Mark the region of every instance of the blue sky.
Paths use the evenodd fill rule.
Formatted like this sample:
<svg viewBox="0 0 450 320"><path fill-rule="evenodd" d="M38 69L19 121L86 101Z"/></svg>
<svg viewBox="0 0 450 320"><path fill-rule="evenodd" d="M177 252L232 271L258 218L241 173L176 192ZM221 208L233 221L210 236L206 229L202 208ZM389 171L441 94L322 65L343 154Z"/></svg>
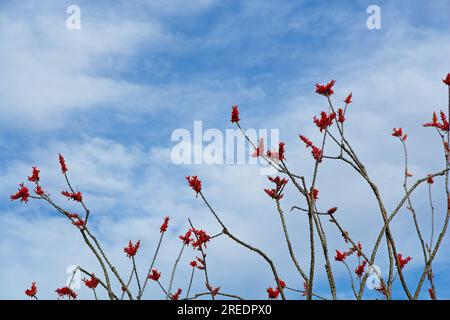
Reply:
<svg viewBox="0 0 450 320"><path fill-rule="evenodd" d="M95 263L80 243L79 236L68 223L43 205L10 203L9 196L35 165L41 168L44 185L56 196L64 183L58 172L57 153L65 153L74 184L82 190L93 213L93 227L122 271L126 273L130 265L121 252L128 239L141 239L148 258L157 240L159 223L166 214L174 218L169 239L158 266L163 270L171 267L179 246L175 237L187 228L186 219L190 217L212 233L219 230L207 211L186 187L184 176L194 174L201 175L208 196L236 233L268 251L279 264L284 278L301 288L283 242L275 209L262 190L268 184L256 166L176 166L170 160L171 134L177 127L192 130L194 120L202 120L205 128L230 129L229 114L231 104L239 104L244 125L249 128L279 129L294 169L307 175L313 162L296 137L299 132L318 139L318 132L312 125L312 117L326 107L324 99L314 94L314 83L336 79L336 101L340 101L352 90L354 98L348 134L382 190L387 205L393 207L402 193L402 149L389 135L392 127L402 126L409 134L411 170L418 177L443 168L440 160L432 155L440 151L439 139L419 125L430 119L432 111L446 106L446 91L440 80L450 69L448 55L450 35L446 29L450 13L448 1L377 1L235 1L193 0L187 5L182 1L139 0L135 1L77 1L81 11L82 30L68 30L66 8L74 1L2 1L0 5L0 68L0 106L2 113L0 120L0 237L1 298L23 298L23 290L32 281L38 281L42 298L54 298L53 289L65 283L67 265L82 264L95 269ZM380 224L380 218L371 195L361 181L342 165L331 163L324 166L319 182L324 206L334 204L343 209L343 223L364 243L371 244ZM255 298L263 298L272 278L263 262L224 239L219 239L210 249L212 275L223 290ZM419 245L411 233L411 220L405 209L393 225L403 251L414 258L407 276L415 283L421 265ZM302 216L289 216L292 235L303 264L307 265L305 222ZM449 243L445 240L435 266L439 297L450 297L446 287ZM368 30L366 9L371 3L381 7L382 30ZM428 210L425 188L414 198L427 232ZM342 298L350 296L344 267L334 264ZM346 248L338 234L330 227L330 251ZM297 204L295 190L287 190L285 207ZM319 272L318 289L327 294L324 274ZM180 269L178 286L183 287L188 268ZM436 182L436 207L442 207L442 196ZM80 298L90 298L89 291L80 289ZM147 298L160 298L156 287ZM204 282L198 278L196 289L201 290ZM377 293L367 292L367 298L377 298ZM383 270L385 259L381 254L379 263Z"/></svg>

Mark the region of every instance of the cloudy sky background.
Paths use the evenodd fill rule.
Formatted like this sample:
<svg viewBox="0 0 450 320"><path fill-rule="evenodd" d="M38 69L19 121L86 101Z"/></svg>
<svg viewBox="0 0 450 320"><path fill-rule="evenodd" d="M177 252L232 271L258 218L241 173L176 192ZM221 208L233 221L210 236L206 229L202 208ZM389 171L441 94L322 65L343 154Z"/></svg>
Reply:
<svg viewBox="0 0 450 320"><path fill-rule="evenodd" d="M186 186L185 175L200 175L208 199L234 234L267 252L275 260L282 278L292 287L303 287L289 257L274 204L262 190L269 184L256 165L175 165L170 158L172 132L179 127L192 131L194 121L201 120L204 128L230 129L230 105L240 104L242 123L246 128L279 129L281 139L287 143L287 159L291 169L310 178L313 161L296 135L305 134L317 142L320 133L312 124L312 116L327 108L325 99L314 94L314 83L337 79L334 101L339 104L351 90L355 101L350 107L346 132L375 182L379 184L387 208L391 211L402 196L403 155L400 143L390 136L391 128L401 126L408 134L410 169L415 179L443 168L441 145L435 132L419 125L430 120L432 111L447 107L447 91L440 80L449 70L450 33L446 30L450 13L449 1L377 1L331 1L321 4L310 1L223 1L209 0L179 1L142 0L138 1L80 1L82 30L66 29L67 9L74 1L3 1L0 5L0 111L0 271L0 299L22 299L32 280L38 283L40 298L55 299L54 289L65 285L69 265L81 265L99 275L100 271L74 226L43 204L32 201L25 205L8 200L36 164L41 170L42 184L59 202L74 210L81 210L58 195L65 187L57 159L59 151L66 156L72 183L81 190L92 213L90 225L125 278L132 267L122 251L129 239L143 242L137 260L141 273L150 263L164 215L172 219L156 266L163 271L162 281L165 285L181 244L177 237L188 228L187 217L213 235L221 230L208 211ZM382 223L370 188L343 163L324 162L319 175L320 208L339 207L339 220L365 248L371 248ZM260 257L248 252L226 238L217 238L208 247L208 267L212 283L226 292L249 298L266 298L265 289L273 284L270 270ZM404 271L411 288L415 288L424 263L409 212L403 208L392 225L399 251L414 258ZM287 212L292 205L304 205L290 185L283 201L290 233L303 268L309 266L307 219L303 214ZM448 267L449 238L445 239L434 266L439 298L450 298ZM426 185L412 198L427 238L431 227ZM194 251L186 250L175 279L175 286L186 290ZM348 276L342 264L332 261L340 298L351 298ZM442 225L445 201L441 182L436 182L433 191L438 229ZM382 30L367 30L367 8L372 3L381 7ZM335 228L325 221L330 251L347 249ZM318 260L316 292L329 297L326 278ZM162 298L160 290L151 282L145 298ZM194 292L204 292L204 279L197 273ZM385 245L376 263L386 272ZM93 298L87 288L79 289L80 299ZM367 289L366 298L380 298L379 294ZM396 299L405 297L396 282ZM428 298L425 285L422 298Z"/></svg>

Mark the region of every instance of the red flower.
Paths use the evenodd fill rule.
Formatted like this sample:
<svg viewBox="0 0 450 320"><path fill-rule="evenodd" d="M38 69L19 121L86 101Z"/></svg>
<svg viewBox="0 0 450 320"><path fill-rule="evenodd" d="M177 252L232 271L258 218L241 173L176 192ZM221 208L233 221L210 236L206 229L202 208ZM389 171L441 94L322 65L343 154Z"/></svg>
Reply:
<svg viewBox="0 0 450 320"><path fill-rule="evenodd" d="M34 190L34 191L37 195L42 196L46 193L45 192L39 184L37 184Z"/></svg>
<svg viewBox="0 0 450 320"><path fill-rule="evenodd" d="M443 83L449 86L450 86L450 72L448 75L447 73L446 79L442 79Z"/></svg>
<svg viewBox="0 0 450 320"><path fill-rule="evenodd" d="M80 219L79 215L75 213L68 213L67 216L69 218L76 219Z"/></svg>
<svg viewBox="0 0 450 320"><path fill-rule="evenodd" d="M437 299L436 298L435 293L432 288L429 288L428 290L430 298L433 300Z"/></svg>
<svg viewBox="0 0 450 320"><path fill-rule="evenodd" d="M152 269L151 274L147 277L150 279L156 281L158 281L161 275L161 272L158 272L157 269Z"/></svg>
<svg viewBox="0 0 450 320"><path fill-rule="evenodd" d="M65 174L68 170L66 165L65 160L62 154L59 154L59 160L62 173Z"/></svg>
<svg viewBox="0 0 450 320"><path fill-rule="evenodd" d="M59 288L54 291L60 296L58 297L62 297L66 296L70 299L74 299L74 301L77 297L77 294L70 288L66 286L66 287Z"/></svg>
<svg viewBox="0 0 450 320"><path fill-rule="evenodd" d="M270 288L267 288L268 298L271 299L277 299L279 294L279 290L278 287L275 289L271 288L273 287L268 287Z"/></svg>
<svg viewBox="0 0 450 320"><path fill-rule="evenodd" d="M190 262L190 266L194 268L197 267L197 261L194 260Z"/></svg>
<svg viewBox="0 0 450 320"><path fill-rule="evenodd" d="M440 111L440 115L441 121L442 123L439 122L435 111L433 114L432 122L429 122L422 125L425 127L434 127L439 129L443 131L449 131L449 122L447 119L447 117L443 111Z"/></svg>
<svg viewBox="0 0 450 320"><path fill-rule="evenodd" d="M299 135L299 137L305 144L307 148L310 147L314 146L313 145L313 143L306 137L302 135Z"/></svg>
<svg viewBox="0 0 450 320"><path fill-rule="evenodd" d="M330 82L325 85L316 84L316 93L327 96L331 96L334 92L333 89L332 89L336 81L335 80L331 80Z"/></svg>
<svg viewBox="0 0 450 320"><path fill-rule="evenodd" d="M278 283L280 287L284 289L285 287L286 289L286 284L282 279L278 279Z"/></svg>
<svg viewBox="0 0 450 320"><path fill-rule="evenodd" d="M176 293L171 295L171 299L174 300L178 300L181 293L182 293L182 289L179 288Z"/></svg>
<svg viewBox="0 0 450 320"><path fill-rule="evenodd" d="M430 174L428 174L427 183L429 184L433 184L434 183L433 176Z"/></svg>
<svg viewBox="0 0 450 320"><path fill-rule="evenodd" d="M308 138L302 135L299 135L300 139L305 143L306 147L307 148L311 147L312 149L311 153L313 157L316 161L321 162L322 158L322 150L314 145Z"/></svg>
<svg viewBox="0 0 450 320"><path fill-rule="evenodd" d="M273 151L269 150L267 152L267 156L272 159L275 160L279 160L279 153L277 151Z"/></svg>
<svg viewBox="0 0 450 320"><path fill-rule="evenodd" d="M403 135L402 130L402 128L397 128L399 129L393 128L392 135L392 136L397 137L401 137Z"/></svg>
<svg viewBox="0 0 450 320"><path fill-rule="evenodd" d="M254 153L251 154L252 157L258 157L263 155L264 153L264 138L260 138L258 142L258 146L255 150Z"/></svg>
<svg viewBox="0 0 450 320"><path fill-rule="evenodd" d="M22 183L19 186L18 192L15 194L10 196L10 200L13 201L20 199L21 202L28 202L28 199L30 196L28 188Z"/></svg>
<svg viewBox="0 0 450 320"><path fill-rule="evenodd" d="M313 200L317 200L319 199L318 196L319 190L315 188L314 188L312 192L312 195L311 195L313 199Z"/></svg>
<svg viewBox="0 0 450 320"><path fill-rule="evenodd" d="M363 275L365 271L365 267L367 263L365 260L360 264L360 266L359 264L355 270L356 275L360 278Z"/></svg>
<svg viewBox="0 0 450 320"><path fill-rule="evenodd" d="M89 280L85 279L81 280L85 283L86 287L87 287L91 289L95 289L98 285L99 284L99 280L96 278L94 274L92 274L90 279Z"/></svg>
<svg viewBox="0 0 450 320"><path fill-rule="evenodd" d="M193 240L190 238L192 233L192 231L190 228L186 233L185 235L180 235L179 238L183 241L185 245L189 245Z"/></svg>
<svg viewBox="0 0 450 320"><path fill-rule="evenodd" d="M344 103L349 104L353 103L352 102L352 93L350 93L346 98L344 101Z"/></svg>
<svg viewBox="0 0 450 320"><path fill-rule="evenodd" d="M198 248L199 250L203 245L206 249L206 243L210 241L211 237L203 230L192 229L196 237L196 239L192 241L192 245L194 249Z"/></svg>
<svg viewBox="0 0 450 320"><path fill-rule="evenodd" d="M164 219L164 221L160 228L160 232L162 233L167 231L168 226L169 218L167 215Z"/></svg>
<svg viewBox="0 0 450 320"><path fill-rule="evenodd" d="M335 262L336 261L343 262L345 259L347 255L344 251L343 253L338 250L336 250Z"/></svg>
<svg viewBox="0 0 450 320"><path fill-rule="evenodd" d="M30 182L38 182L40 178L39 175L40 170L38 170L38 168L34 166L33 168L32 166L32 176L29 176L28 179Z"/></svg>
<svg viewBox="0 0 450 320"><path fill-rule="evenodd" d="M35 297L37 293L37 289L36 282L33 282L30 288L25 290L25 294L31 298L34 298Z"/></svg>
<svg viewBox="0 0 450 320"><path fill-rule="evenodd" d="M124 248L124 252L127 254L128 258L134 257L136 254L140 246L140 240L135 243L137 244L133 245L130 239L128 246Z"/></svg>
<svg viewBox="0 0 450 320"><path fill-rule="evenodd" d="M326 213L331 215L335 213L338 209L337 207L333 207L331 208L327 211L328 212Z"/></svg>
<svg viewBox="0 0 450 320"><path fill-rule="evenodd" d="M66 191L62 191L61 194L69 199L70 199L77 202L82 202L82 196L81 192L77 191L79 192L74 193Z"/></svg>
<svg viewBox="0 0 450 320"><path fill-rule="evenodd" d="M201 187L202 189L201 182L197 177L198 176L187 176L186 178L189 184L189 185L197 194L201 192Z"/></svg>
<svg viewBox="0 0 450 320"><path fill-rule="evenodd" d="M274 189L264 189L264 190L270 197L274 199L281 200L283 197L282 190L283 192L284 187L288 182L288 180L284 178L283 179L279 177L278 176L274 178L269 176L268 179L273 183L276 185Z"/></svg>
<svg viewBox="0 0 450 320"><path fill-rule="evenodd" d="M362 246L360 242L358 240L357 248L353 249L357 252L357 256L358 258L362 256L361 251L362 253Z"/></svg>
<svg viewBox="0 0 450 320"><path fill-rule="evenodd" d="M81 229L82 228L85 226L85 221L81 219L79 217L75 219L72 223L72 224Z"/></svg>
<svg viewBox="0 0 450 320"><path fill-rule="evenodd" d="M345 114L343 109L341 108L339 108L338 111L338 120L340 123L344 123L346 119L345 118Z"/></svg>
<svg viewBox="0 0 450 320"><path fill-rule="evenodd" d="M313 157L316 161L321 162L322 158L322 150L319 148L315 146L312 146L312 151L311 153Z"/></svg>
<svg viewBox="0 0 450 320"><path fill-rule="evenodd" d="M240 121L239 114L238 105L234 105L232 106L231 121L233 123L238 123Z"/></svg>
<svg viewBox="0 0 450 320"><path fill-rule="evenodd" d="M327 129L328 127L332 125L333 121L336 117L336 115L333 111L329 114L322 110L320 119L314 116L313 118L314 122L320 130L320 132Z"/></svg>
<svg viewBox="0 0 450 320"><path fill-rule="evenodd" d="M397 261L401 269L402 269L413 259L409 256L403 259L403 257L401 253L398 253L397 256Z"/></svg>
<svg viewBox="0 0 450 320"><path fill-rule="evenodd" d="M284 153L285 155L285 144L284 142L280 142L279 144L279 148L278 155L280 161L284 160L285 158Z"/></svg>
<svg viewBox="0 0 450 320"><path fill-rule="evenodd" d="M380 293L381 293L386 296L386 289L384 285L382 284L380 284L380 286L375 288L375 290L376 290Z"/></svg>
<svg viewBox="0 0 450 320"><path fill-rule="evenodd" d="M207 289L208 289L212 296L213 297L214 297L219 293L220 289L220 287L214 288L212 287L207 283L205 284Z"/></svg>

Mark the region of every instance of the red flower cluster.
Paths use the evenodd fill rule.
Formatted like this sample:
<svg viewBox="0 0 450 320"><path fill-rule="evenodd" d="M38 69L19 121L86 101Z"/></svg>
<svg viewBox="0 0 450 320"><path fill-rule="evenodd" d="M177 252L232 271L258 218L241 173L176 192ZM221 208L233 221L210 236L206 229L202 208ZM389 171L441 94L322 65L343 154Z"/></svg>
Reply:
<svg viewBox="0 0 450 320"><path fill-rule="evenodd" d="M126 254L127 254L128 258L134 257L136 254L140 246L140 240L135 243L137 244L133 245L130 239L128 246L123 249Z"/></svg>
<svg viewBox="0 0 450 320"><path fill-rule="evenodd" d="M311 147L312 149L311 153L313 157L316 161L321 162L322 158L322 150L314 145L308 138L302 135L299 135L299 138L305 143L306 147L307 148Z"/></svg>
<svg viewBox="0 0 450 320"><path fill-rule="evenodd" d="M402 141L406 141L408 136L406 135L408 134L403 134L402 128L393 128L392 135L393 136L395 137L399 137Z"/></svg>
<svg viewBox="0 0 450 320"><path fill-rule="evenodd" d="M232 106L231 121L233 123L238 123L240 121L239 114L238 105L234 105Z"/></svg>
<svg viewBox="0 0 450 320"><path fill-rule="evenodd" d="M72 224L79 228L80 228L80 229L85 227L85 221L83 220L78 216L79 217L74 218L74 221L72 221Z"/></svg>
<svg viewBox="0 0 450 320"><path fill-rule="evenodd" d="M385 286L382 284L381 283L379 287L375 287L375 290L382 294L386 296L386 292L387 294Z"/></svg>
<svg viewBox="0 0 450 320"><path fill-rule="evenodd" d="M285 158L285 144L284 142L280 142L279 145L278 152L269 150L267 152L267 156L272 159L277 160L284 160Z"/></svg>
<svg viewBox="0 0 450 320"><path fill-rule="evenodd" d="M82 196L81 192L77 191L79 192L74 193L67 191L62 191L61 194L69 199L70 199L77 202L82 202Z"/></svg>
<svg viewBox="0 0 450 320"><path fill-rule="evenodd" d="M183 241L185 245L189 245L193 240L191 238L192 233L192 229L190 229L184 234L186 235L180 235L179 238Z"/></svg>
<svg viewBox="0 0 450 320"><path fill-rule="evenodd" d="M19 186L18 192L17 193L10 196L10 200L13 201L20 199L21 202L28 202L28 198L30 197L29 190L22 182Z"/></svg>
<svg viewBox="0 0 450 320"><path fill-rule="evenodd" d="M425 127L434 127L443 131L449 131L449 122L447 119L447 117L443 111L440 111L440 116L441 122L438 121L438 117L436 113L437 112L433 112L432 122L429 122L422 125Z"/></svg>
<svg viewBox="0 0 450 320"><path fill-rule="evenodd" d="M162 233L167 231L168 226L169 218L167 215L164 219L164 221L160 228L160 232Z"/></svg>
<svg viewBox="0 0 450 320"><path fill-rule="evenodd" d="M74 299L74 301L77 297L77 294L70 288L66 286L66 287L59 288L55 290L59 297L63 297L66 296L70 299Z"/></svg>
<svg viewBox="0 0 450 320"><path fill-rule="evenodd" d="M258 142L258 146L255 150L251 155L253 157L259 157L263 155L264 153L265 147L264 142L264 138L260 138Z"/></svg>
<svg viewBox="0 0 450 320"><path fill-rule="evenodd" d="M42 196L46 193L45 192L39 184L35 187L34 191L38 196Z"/></svg>
<svg viewBox="0 0 450 320"><path fill-rule="evenodd" d="M196 240L193 240L192 243L192 247L195 249L201 249L202 246L206 247L207 242L209 242L211 238L207 233L203 230L192 229L193 233L194 232Z"/></svg>
<svg viewBox="0 0 450 320"><path fill-rule="evenodd" d="M285 289L286 288L286 284L282 279L278 279L278 283L281 288Z"/></svg>
<svg viewBox="0 0 450 320"><path fill-rule="evenodd" d="M360 278L363 275L365 271L365 267L367 263L365 260L361 263L361 264L357 266L355 270L355 274Z"/></svg>
<svg viewBox="0 0 450 320"><path fill-rule="evenodd" d="M437 299L436 298L435 293L432 288L429 288L428 290L430 298L433 300ZM450 84L450 79L449 82Z"/></svg>
<svg viewBox="0 0 450 320"><path fill-rule="evenodd" d="M279 156L279 160L281 161L285 159L285 144L284 142L280 142L279 145L279 152L278 150L279 155L277 156Z"/></svg>
<svg viewBox="0 0 450 320"><path fill-rule="evenodd" d="M447 75L445 79L442 79L443 83L449 86L450 86L450 73L448 74Z"/></svg>
<svg viewBox="0 0 450 320"><path fill-rule="evenodd" d="M264 189L264 190L269 196L270 197L277 200L281 200L283 197L282 190L283 192L284 186L288 183L288 179L278 177L278 176L274 178L269 176L268 178L269 180L270 181L276 185L274 189Z"/></svg>
<svg viewBox="0 0 450 320"><path fill-rule="evenodd" d="M344 103L348 104L347 105L352 103L352 93L350 93L346 98L344 101Z"/></svg>
<svg viewBox="0 0 450 320"><path fill-rule="evenodd" d="M336 113L332 112L328 114L324 111L323 112L322 110L320 119L314 116L313 119L314 122L320 130L321 133L324 129L325 130L332 125L333 121L336 117Z"/></svg>
<svg viewBox="0 0 450 320"><path fill-rule="evenodd" d="M201 249L202 246L206 247L207 242L209 242L211 238L207 233L203 230L192 228L185 233L185 235L180 235L179 237L184 243L186 245L192 244L193 249ZM191 238L192 232L195 236L195 240Z"/></svg>
<svg viewBox="0 0 450 320"><path fill-rule="evenodd" d="M59 160L62 173L65 174L68 170L66 165L65 160L62 154L59 154Z"/></svg>
<svg viewBox="0 0 450 320"><path fill-rule="evenodd" d="M332 89L336 81L335 80L331 80L330 82L325 85L316 84L316 93L327 96L331 96L334 92L333 89Z"/></svg>
<svg viewBox="0 0 450 320"><path fill-rule="evenodd" d="M33 182L39 182L40 177L39 176L40 169L39 171L38 168L34 166L33 168L32 166L32 175L28 177L28 181Z"/></svg>
<svg viewBox="0 0 450 320"><path fill-rule="evenodd" d="M346 119L345 118L345 113L343 109L341 108L339 108L338 111L338 122L343 123L344 123Z"/></svg>
<svg viewBox="0 0 450 320"><path fill-rule="evenodd" d="M315 188L314 188L311 195L314 201L318 200L319 198L318 199L319 190Z"/></svg>
<svg viewBox="0 0 450 320"><path fill-rule="evenodd" d="M190 262L190 266L194 268L197 267L197 261L194 260Z"/></svg>
<svg viewBox="0 0 450 320"><path fill-rule="evenodd" d="M430 173L427 177L428 177L427 180L428 185L429 184L433 184L434 182L433 177Z"/></svg>
<svg viewBox="0 0 450 320"><path fill-rule="evenodd" d="M341 252L338 250L336 250L335 262L336 261L338 261L343 262L346 258L346 257L350 256L354 253L356 252L358 258L362 256L361 255L360 251L362 250L362 246L360 242L358 242L357 247L352 247L347 251Z"/></svg>
<svg viewBox="0 0 450 320"><path fill-rule="evenodd" d="M333 207L329 209L328 208L327 214L331 215L335 213L338 209L337 207Z"/></svg>
<svg viewBox="0 0 450 320"><path fill-rule="evenodd" d="M99 282L99 280L94 276L96 275L92 274L90 279L89 280L85 279L81 280L85 283L86 287L91 288L89 289L94 289L98 286Z"/></svg>
<svg viewBox="0 0 450 320"><path fill-rule="evenodd" d="M202 189L201 182L197 176L187 176L186 178L189 184L189 185L197 194L201 192L201 187Z"/></svg>
<svg viewBox="0 0 450 320"><path fill-rule="evenodd" d="M211 287L208 283L206 283L206 287L211 294L213 298L214 297L219 293L220 289L220 287L215 288Z"/></svg>
<svg viewBox="0 0 450 320"><path fill-rule="evenodd" d="M268 287L270 288L267 288L268 298L271 299L277 299L279 294L279 289L278 287L274 289L272 287Z"/></svg>
<svg viewBox="0 0 450 320"><path fill-rule="evenodd" d="M398 253L397 256L397 261L401 269L402 269L413 259L409 256L403 259L403 257L401 253Z"/></svg>
<svg viewBox="0 0 450 320"><path fill-rule="evenodd" d="M341 252L338 250L336 250L335 262L336 261L343 262L347 256L347 253L345 252Z"/></svg>
<svg viewBox="0 0 450 320"><path fill-rule="evenodd" d="M154 281L158 281L161 275L161 272L158 272L157 269L152 269L151 274L147 277L150 279Z"/></svg>
<svg viewBox="0 0 450 320"><path fill-rule="evenodd" d="M36 282L33 282L30 288L25 290L25 294L31 298L34 298L35 297L37 293L37 289Z"/></svg>
<svg viewBox="0 0 450 320"><path fill-rule="evenodd" d="M182 292L182 289L179 288L176 293L171 295L170 298L171 296L171 300L179 300L179 298Z"/></svg>

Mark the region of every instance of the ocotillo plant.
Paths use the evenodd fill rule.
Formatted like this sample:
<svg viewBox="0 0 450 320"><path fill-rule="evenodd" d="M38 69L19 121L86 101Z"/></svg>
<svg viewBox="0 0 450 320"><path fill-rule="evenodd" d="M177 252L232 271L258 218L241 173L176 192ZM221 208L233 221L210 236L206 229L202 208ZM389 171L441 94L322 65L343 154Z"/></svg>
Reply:
<svg viewBox="0 0 450 320"><path fill-rule="evenodd" d="M275 210L279 216L288 254L303 284L303 288L294 288L282 280L274 262L265 251L244 241L226 225L226 219L207 199L207 190L198 176L186 176L187 183L221 228L221 233L212 236L189 221L189 229L179 237L181 247L172 269L164 272L157 269L155 263L169 225L169 217L165 217L159 230L160 238L148 269L141 275L137 269L135 260L141 245L140 241L130 241L123 249L131 264L131 272L128 276L120 275L100 243L89 227L90 212L80 191L74 189L68 175L69 170L63 155L59 155L60 168L67 188L60 192L61 196L79 204L83 214L70 212L52 198L41 183L39 169L35 166L27 180L34 185L32 192L23 182L19 186L19 190L9 198L26 203L30 200L45 201L79 230L81 238L97 260L102 271L102 275L96 275L79 265L75 270L85 274L84 284L91 289L96 300L99 284L111 300L131 299L142 299L149 280L157 284L156 288L161 291L161 298L174 300L185 299L189 300L204 297L213 299L224 298L244 299L239 295L222 292L221 287L214 284L208 273L207 247L215 237L223 236L247 249L249 253L259 255L262 262L267 264L273 275L273 285L266 290L269 299L286 299L285 290L293 291L305 299L338 299L334 270L341 264L347 270L354 299L364 299L364 291L370 270L377 275L378 283L376 289L383 299L393 299L392 289L395 282L399 282L404 293L409 300L418 299L422 289L427 282L429 297L434 300L438 298L433 270L433 264L447 231L450 214L449 171L450 134L448 117L450 113L450 73L442 82L448 87L449 103L447 111L434 112L431 121L424 123L423 127L434 128L442 145L442 170L411 181L413 176L409 170L408 163L407 135L402 128L394 128L391 134L399 143L404 153L402 196L393 208L387 208L378 186L374 181L349 140L344 130L351 110L352 93L348 94L339 108L333 101L335 81L331 81L324 85L316 84L315 92L324 97L328 108L313 118L313 123L321 133L321 141L315 142L299 133L299 144L310 150L314 164L311 179L307 179L305 174L294 172L289 169L285 153L286 143L280 142L277 150L264 150L264 140L252 141L243 128L238 106L232 106L231 120L254 149L252 156L262 159L279 174L267 177L269 185L264 191L273 201ZM382 226L374 243L362 245L338 219L338 207L331 202L325 203L319 199L317 179L321 166L326 161L338 161L347 166L368 185L376 201ZM423 256L413 258L423 261L423 268L416 283L408 282L405 277L406 266L413 259L399 249L390 224L404 207L409 211ZM289 209L305 216L309 232L305 240L309 242L309 253L297 252L289 234L283 206L284 191L289 185L297 192L299 205ZM431 234L425 234L424 227L420 225L411 196L421 184L428 184L428 195L430 210ZM435 179L444 178L444 191L448 205L444 213L444 221L441 226L435 225L435 210L432 193ZM174 288L174 279L181 257L187 248L194 249L195 257L190 263L190 278L186 280L186 288ZM327 295L318 295L315 289L317 282L317 260L321 257L325 262L325 270L329 291ZM329 223L336 228L348 246L344 249L331 247L323 223ZM389 261L389 272L383 276L374 266L384 245ZM190 293L196 271L204 274L205 292ZM77 294L70 285L55 289L58 298L77 299ZM38 299L38 285L33 281L31 287L24 292L31 298ZM327 147L331 143L340 151L336 154L328 154ZM119 282L121 289L120 293L113 291L113 282ZM168 285L164 286L160 280L163 273L167 276ZM132 292L130 284L136 282L137 292ZM308 256L307 261L302 261L300 257Z"/></svg>

